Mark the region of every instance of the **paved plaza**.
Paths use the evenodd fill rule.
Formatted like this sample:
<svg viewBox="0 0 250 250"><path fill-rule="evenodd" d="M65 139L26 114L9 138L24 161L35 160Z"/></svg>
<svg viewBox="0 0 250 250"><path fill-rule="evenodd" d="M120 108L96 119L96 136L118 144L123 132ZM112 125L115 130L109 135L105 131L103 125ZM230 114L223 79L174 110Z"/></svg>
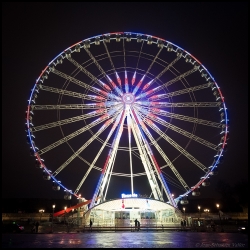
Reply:
<svg viewBox="0 0 250 250"><path fill-rule="evenodd" d="M35 234L2 234L2 248L248 248L248 234L232 233L223 233L191 232L143 232L138 232L98 232L64 233L42 234L41 233Z"/></svg>

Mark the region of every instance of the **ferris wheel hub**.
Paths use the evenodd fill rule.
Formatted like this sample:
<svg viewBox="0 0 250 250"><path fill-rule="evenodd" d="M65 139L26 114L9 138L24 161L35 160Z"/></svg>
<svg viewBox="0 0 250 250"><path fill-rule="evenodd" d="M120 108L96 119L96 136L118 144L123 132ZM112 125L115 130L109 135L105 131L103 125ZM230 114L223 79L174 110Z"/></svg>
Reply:
<svg viewBox="0 0 250 250"><path fill-rule="evenodd" d="M122 101L123 99L124 104L133 104L135 100L135 96L131 93L127 93L122 96Z"/></svg>

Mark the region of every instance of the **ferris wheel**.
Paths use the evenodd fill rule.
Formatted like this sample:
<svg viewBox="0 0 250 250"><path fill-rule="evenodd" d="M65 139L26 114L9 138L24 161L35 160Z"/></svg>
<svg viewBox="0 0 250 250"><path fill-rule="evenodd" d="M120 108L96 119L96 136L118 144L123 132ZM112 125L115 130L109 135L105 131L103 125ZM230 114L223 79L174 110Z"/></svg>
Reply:
<svg viewBox="0 0 250 250"><path fill-rule="evenodd" d="M73 195L78 198L88 195L92 200L90 207L107 199L113 199L118 193L145 194L157 200L165 201L176 207L179 200L185 204L187 195L200 195L200 188L210 185L209 178L217 173L218 166L223 162L223 153L226 149L229 132L227 109L220 88L210 73L201 62L184 49L168 41L151 35L128 32L116 32L96 36L83 40L67 48L53 59L43 70L31 91L26 112L26 122L27 142L36 167L42 170L44 180L51 181L53 191L64 190L64 199L71 199Z"/></svg>

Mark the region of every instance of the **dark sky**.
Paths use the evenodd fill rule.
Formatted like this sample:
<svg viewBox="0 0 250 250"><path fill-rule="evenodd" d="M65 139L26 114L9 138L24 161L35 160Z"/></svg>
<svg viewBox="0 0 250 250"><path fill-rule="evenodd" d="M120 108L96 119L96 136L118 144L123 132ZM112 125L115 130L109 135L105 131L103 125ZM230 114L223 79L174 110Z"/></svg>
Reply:
<svg viewBox="0 0 250 250"><path fill-rule="evenodd" d="M185 49L195 56L211 73L220 87L226 102L230 123L230 138L228 142L228 151L224 154L225 161L220 167L219 174L213 178L210 187L203 193L204 197L213 197L217 181L221 179L232 185L243 178L248 178L248 106L248 19L248 4L241 2L224 3L220 2L209 3L205 2L193 3L152 3L109 3L59 3L2 3L2 10L2 160L2 198L61 198L64 194L53 192L50 185L43 180L41 172L34 168L34 160L30 155L28 146L26 142L26 134L24 130L25 119L24 118L30 91L41 72L54 57L73 44L89 37L111 32L124 31L136 32L153 35L167 40Z"/></svg>

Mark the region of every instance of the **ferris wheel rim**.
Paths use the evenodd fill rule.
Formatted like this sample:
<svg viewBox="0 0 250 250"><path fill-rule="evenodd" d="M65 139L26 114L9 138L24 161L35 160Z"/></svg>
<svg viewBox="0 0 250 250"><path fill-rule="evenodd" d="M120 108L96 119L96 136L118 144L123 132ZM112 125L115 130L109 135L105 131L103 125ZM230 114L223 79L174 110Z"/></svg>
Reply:
<svg viewBox="0 0 250 250"><path fill-rule="evenodd" d="M177 51L179 49L185 52L185 54L189 56L194 60L199 63L200 67L205 71L213 82L219 92L220 96L222 100L222 107L225 114L225 137L223 141L223 145L222 149L213 165L209 167L210 169L201 179L198 183L189 190L175 199L178 200L187 195L201 185L206 179L210 177L210 173L216 168L223 153L224 147L226 143L228 132L228 119L227 115L225 102L219 87L210 73L196 58L185 50L175 44L163 39L153 36L145 34L140 33L126 32L116 32L112 33L108 33L100 35L85 39L79 42L72 45L56 56L44 69L38 78L31 92L30 97L28 101L28 107L26 113L27 113L26 120L26 124L28 128L27 135L30 141L31 146L37 159L41 162L41 158L38 154L35 145L33 141L32 133L30 129L30 114L31 110L30 108L32 104L32 98L36 89L36 88L43 76L46 71L55 66L56 62L66 51L70 50L75 47L75 46L84 42L92 40L90 44L94 43L94 39L98 37L108 36L120 34L122 35L126 34L130 34L135 36L140 35L146 37L145 40L150 37L154 39L153 43L158 43L155 41L162 41L165 43L170 44L176 48ZM44 165L43 169L50 175L54 182L55 182L59 185L65 190L78 198L81 198L77 194L72 192L72 190L68 189L50 173L50 170ZM122 174L121 172L116 174ZM114 39L116 38L111 38ZM135 39L137 38L132 38Z"/></svg>

